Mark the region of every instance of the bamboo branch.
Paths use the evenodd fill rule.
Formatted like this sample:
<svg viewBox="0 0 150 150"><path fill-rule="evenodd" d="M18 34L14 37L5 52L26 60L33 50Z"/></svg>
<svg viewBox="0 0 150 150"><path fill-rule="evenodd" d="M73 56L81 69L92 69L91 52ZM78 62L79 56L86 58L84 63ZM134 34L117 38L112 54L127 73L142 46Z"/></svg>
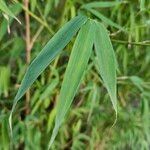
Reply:
<svg viewBox="0 0 150 150"><path fill-rule="evenodd" d="M36 40L42 31L44 27L45 26L41 26L37 31L31 40L30 44L30 48L31 50Z"/></svg>
<svg viewBox="0 0 150 150"><path fill-rule="evenodd" d="M150 41L136 42L123 41L121 40L111 39L112 42L114 42L122 44L127 44L128 45L129 44L139 46L150 46Z"/></svg>
<svg viewBox="0 0 150 150"><path fill-rule="evenodd" d="M25 5L22 5L18 0L14 0L14 2L18 3L23 10L27 13L38 22L46 28L49 32L49 33L54 34L54 31L51 29L46 21L41 19L30 11L29 8L25 7Z"/></svg>

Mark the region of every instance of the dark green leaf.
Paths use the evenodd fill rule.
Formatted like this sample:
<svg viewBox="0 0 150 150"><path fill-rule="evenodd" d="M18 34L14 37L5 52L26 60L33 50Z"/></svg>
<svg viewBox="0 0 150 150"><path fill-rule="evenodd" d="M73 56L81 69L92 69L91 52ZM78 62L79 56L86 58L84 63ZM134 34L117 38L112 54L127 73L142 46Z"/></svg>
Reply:
<svg viewBox="0 0 150 150"><path fill-rule="evenodd" d="M20 87L14 100L14 102L11 114L9 119L10 121L10 125L11 127L11 123L12 113L17 103L25 93L27 90L33 83L37 78L44 70L53 60L61 51L70 41L75 34L76 34L79 29L87 20L87 18L83 16L80 16L76 17L70 21L60 29L46 45L40 53L33 61L30 65L26 72L26 73L23 79Z"/></svg>

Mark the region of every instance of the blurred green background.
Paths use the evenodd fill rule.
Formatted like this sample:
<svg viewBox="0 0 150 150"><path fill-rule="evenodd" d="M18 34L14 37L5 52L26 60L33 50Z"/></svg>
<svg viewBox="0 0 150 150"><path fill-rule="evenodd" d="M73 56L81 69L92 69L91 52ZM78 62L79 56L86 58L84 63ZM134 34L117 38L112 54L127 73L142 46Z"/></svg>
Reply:
<svg viewBox="0 0 150 150"><path fill-rule="evenodd" d="M104 15L112 21L126 29L127 32L123 32L106 23L104 23L110 33L110 37L116 54L118 67L117 71L118 119L114 127L111 127L115 119L115 113L106 90L101 82L99 82L99 76L97 72L94 52L92 55L80 88L77 93L69 113L64 123L61 128L52 148L54 150L109 150L150 150L150 58L150 0L130 0L126 1L122 0L123 4L108 8L94 8L100 13ZM31 94L29 106L29 113L26 114L25 102L26 97L24 96L17 106L13 118L13 140L10 136L10 131L8 122L8 118L11 110L14 98L27 67L26 58L26 29L25 12L30 14L30 32L32 44L31 57L32 61L47 42L61 26L79 13L83 13L94 19L101 20L87 11L80 9L82 5L94 1L90 0L31 0L29 3L29 12L24 8L24 2L20 0L21 5L10 0L5 1L11 10L23 24L20 25L17 21L10 17L9 23L2 13L0 13L0 150L18 149L33 150L46 150L54 124L55 114L56 110L55 106L60 90L61 85L74 40L67 46L60 56L55 59L51 65L43 72L30 89ZM10 34L8 32L10 27Z"/></svg>

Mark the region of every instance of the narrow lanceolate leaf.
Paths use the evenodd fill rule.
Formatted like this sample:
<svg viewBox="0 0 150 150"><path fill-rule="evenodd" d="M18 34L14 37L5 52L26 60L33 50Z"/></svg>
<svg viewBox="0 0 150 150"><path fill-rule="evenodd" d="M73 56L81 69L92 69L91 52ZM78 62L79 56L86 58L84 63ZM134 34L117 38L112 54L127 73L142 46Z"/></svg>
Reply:
<svg viewBox="0 0 150 150"><path fill-rule="evenodd" d="M122 3L120 2L113 2L107 1L109 2L93 2L83 5L82 8L104 8L116 6L117 5Z"/></svg>
<svg viewBox="0 0 150 150"><path fill-rule="evenodd" d="M65 74L61 89L58 103L57 108L57 112L55 121L55 125L51 138L49 148L53 142L58 132L59 128L63 121L65 116L69 109L77 90L79 86L83 75L89 60L91 53L93 45L93 35L95 28L93 27L95 27L92 21L89 20L81 29L78 35L73 48L69 61Z"/></svg>
<svg viewBox="0 0 150 150"><path fill-rule="evenodd" d="M98 61L99 71L104 83L105 87L106 87L109 94L114 108L117 115L117 104L116 87L116 70L117 66L116 65L116 61L114 52L109 36L107 31L105 27L101 24L97 22L95 22L95 26L96 30L95 35L95 39L94 43L97 57Z"/></svg>
<svg viewBox="0 0 150 150"><path fill-rule="evenodd" d="M8 7L4 1L2 0L0 0L0 10L2 11L9 16L14 18L20 23L21 23L15 16L12 12Z"/></svg>
<svg viewBox="0 0 150 150"><path fill-rule="evenodd" d="M113 21L106 17L104 15L93 9L88 9L90 12L98 18L100 19L108 25L112 26L120 30L125 31L125 29L124 29L119 25L113 22Z"/></svg>
<svg viewBox="0 0 150 150"><path fill-rule="evenodd" d="M79 29L87 20L87 18L83 16L78 16L76 17L70 21L60 29L46 45L40 53L33 61L30 65L23 79L20 87L14 100L14 102L11 114L10 115L9 122L10 120L10 126L11 124L12 113L17 103L27 90L33 83L37 78L52 61L61 51L70 41L75 34L76 34Z"/></svg>

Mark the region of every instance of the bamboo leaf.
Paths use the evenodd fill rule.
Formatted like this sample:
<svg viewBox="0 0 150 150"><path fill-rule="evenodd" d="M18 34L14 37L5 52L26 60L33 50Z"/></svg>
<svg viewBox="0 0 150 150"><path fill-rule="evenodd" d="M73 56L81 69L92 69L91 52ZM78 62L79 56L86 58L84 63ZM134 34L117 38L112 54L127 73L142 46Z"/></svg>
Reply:
<svg viewBox="0 0 150 150"><path fill-rule="evenodd" d="M33 0L29 3L31 3L31 11L34 12L37 4L37 0Z"/></svg>
<svg viewBox="0 0 150 150"><path fill-rule="evenodd" d="M119 25L113 22L113 21L106 17L104 15L93 9L88 9L91 13L100 19L108 25L112 26L120 30L125 31L125 29L124 29Z"/></svg>
<svg viewBox="0 0 150 150"><path fill-rule="evenodd" d="M37 78L52 61L61 51L70 41L75 34L76 34L79 29L87 20L87 18L83 16L79 16L77 17L76 17L70 21L60 29L46 45L40 53L33 61L28 68L25 75L23 79L20 87L14 100L13 107L10 116L9 121L11 130L12 130L11 123L12 114L17 103L25 93L27 90L33 83Z"/></svg>
<svg viewBox="0 0 150 150"><path fill-rule="evenodd" d="M46 18L51 10L53 5L52 6L53 2L52 0L47 0L47 2L45 6L44 13L44 17Z"/></svg>
<svg viewBox="0 0 150 150"><path fill-rule="evenodd" d="M145 9L145 0L140 0L140 11L144 11Z"/></svg>
<svg viewBox="0 0 150 150"><path fill-rule="evenodd" d="M84 72L87 66L91 53L93 45L93 36L94 26L92 21L88 21L81 29L78 35L73 48L69 61L65 74L61 89L59 99L57 106L57 110L55 122L55 126L52 134L49 146L49 149L52 144L58 132L59 128L63 121L65 116L68 111L78 88L82 78Z"/></svg>
<svg viewBox="0 0 150 150"><path fill-rule="evenodd" d="M107 90L109 94L114 108L117 115L117 104L116 87L116 70L117 66L116 65L116 61L114 52L109 36L105 27L101 24L97 22L95 24L96 29L95 36L95 40L94 42L96 53L98 60L99 71L104 83Z"/></svg>
<svg viewBox="0 0 150 150"><path fill-rule="evenodd" d="M7 116L5 116L2 121L1 124L1 136L2 134L1 142L1 146L0 147L5 150L9 149L9 142L10 144L8 133L7 124L8 126L7 120Z"/></svg>
<svg viewBox="0 0 150 150"><path fill-rule="evenodd" d="M143 79L137 76L130 76L129 78L138 89L142 92L144 91L143 87L144 81L142 80Z"/></svg>
<svg viewBox="0 0 150 150"><path fill-rule="evenodd" d="M0 0L0 10L2 11L11 17L15 18L20 24L22 23L15 17L15 16L12 12L8 7L4 1L2 0Z"/></svg>
<svg viewBox="0 0 150 150"><path fill-rule="evenodd" d="M111 1L106 2L102 1L104 2L100 2L94 1L96 2L93 2L83 5L82 8L104 8L116 6L117 5L122 3L120 2L109 2Z"/></svg>
<svg viewBox="0 0 150 150"><path fill-rule="evenodd" d="M7 33L7 29L8 21L6 19L2 19L4 20L1 20L0 29L0 42L2 40L3 36ZM10 7L10 9L13 13L14 15L18 15L21 11L22 9L18 3L16 3ZM9 21L9 25L11 25L14 19L15 18L10 18Z"/></svg>

